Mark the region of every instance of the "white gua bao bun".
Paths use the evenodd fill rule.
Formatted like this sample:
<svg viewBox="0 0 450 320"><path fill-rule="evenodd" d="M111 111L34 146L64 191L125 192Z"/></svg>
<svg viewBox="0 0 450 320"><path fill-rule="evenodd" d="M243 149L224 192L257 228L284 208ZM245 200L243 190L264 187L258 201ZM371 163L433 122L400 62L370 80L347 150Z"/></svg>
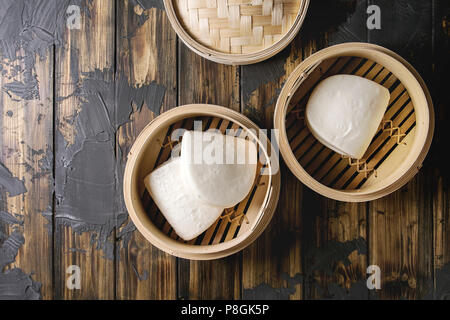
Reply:
<svg viewBox="0 0 450 320"><path fill-rule="evenodd" d="M390 100L390 93L386 88L373 81L355 75L336 75L327 78L318 84L310 96L306 109L306 123L312 134L323 144L337 153L356 159L361 159L364 155L379 127Z"/></svg>
<svg viewBox="0 0 450 320"><path fill-rule="evenodd" d="M199 131L187 131L183 134L181 146L181 159L183 179L189 187L191 192L201 201L210 205L215 206L229 208L234 206L245 198L250 191L255 179L257 166L257 148L254 142L245 139L210 131L203 132Z"/></svg>
<svg viewBox="0 0 450 320"><path fill-rule="evenodd" d="M216 206L212 206L201 202L192 194L191 188L182 181L181 174L181 158L172 158L160 166L156 169L144 179L144 183L152 198L178 236L187 241L195 238L208 229L218 218L224 209Z"/></svg>
<svg viewBox="0 0 450 320"><path fill-rule="evenodd" d="M257 166L257 149L255 143L247 140L214 132L186 131L183 135L181 146L181 156L171 158L152 172L144 179L144 183L155 203L178 235L186 241L192 240L208 229L218 218L225 208L233 207L247 196L250 191L255 179Z"/></svg>

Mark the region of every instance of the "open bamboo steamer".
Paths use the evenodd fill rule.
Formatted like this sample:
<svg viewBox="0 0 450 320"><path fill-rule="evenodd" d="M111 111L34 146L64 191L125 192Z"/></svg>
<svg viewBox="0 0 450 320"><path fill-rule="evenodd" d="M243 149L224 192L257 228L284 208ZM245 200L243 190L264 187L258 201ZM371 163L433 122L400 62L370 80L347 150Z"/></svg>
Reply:
<svg viewBox="0 0 450 320"><path fill-rule="evenodd" d="M365 43L347 43L326 48L314 54L301 63L288 78L278 98L274 118L274 127L279 130L279 144L281 153L286 163L295 176L310 188L324 196L337 200L351 202L370 201L387 195L399 189L414 177L421 167L431 144L434 130L434 109L429 92L423 80L414 68L401 57L385 48ZM353 74L373 80L389 89L391 96L390 102L379 129L362 159L358 160L346 158L323 146L309 131L304 120L304 110L310 94L320 81L335 74Z"/></svg>
<svg viewBox="0 0 450 320"><path fill-rule="evenodd" d="M140 134L129 152L124 177L124 193L125 203L131 218L137 228L147 240L160 249L171 254L179 257L197 260L215 259L227 256L243 249L256 239L263 231L270 221L276 208L280 190L280 176L277 159L271 159L270 155L271 145L266 135L260 133L259 128L247 118L241 114L230 109L214 105L194 104L177 107L164 113L149 123ZM232 209L226 209L218 220L206 231L197 238L187 242L178 237L154 203L144 186L143 179L155 168L170 158L174 147L173 133L178 129L194 130L194 121L201 121L202 130L217 129L226 134L228 129L234 129L234 136L247 137L259 145L258 166L258 173L251 191L247 197ZM261 167L265 171L262 175Z"/></svg>
<svg viewBox="0 0 450 320"><path fill-rule="evenodd" d="M278 53L289 44L298 32L304 20L310 0L164 0L165 9L172 26L182 41L192 50L205 58L219 63L235 65L242 65L255 63L266 59Z"/></svg>

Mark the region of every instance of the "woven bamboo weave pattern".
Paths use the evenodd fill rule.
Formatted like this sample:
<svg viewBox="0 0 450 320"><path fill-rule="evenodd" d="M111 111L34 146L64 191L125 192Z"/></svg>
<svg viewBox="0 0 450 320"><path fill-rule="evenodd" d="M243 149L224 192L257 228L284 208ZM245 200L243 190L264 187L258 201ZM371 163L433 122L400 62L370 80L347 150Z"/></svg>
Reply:
<svg viewBox="0 0 450 320"><path fill-rule="evenodd" d="M260 51L271 46L282 38L290 29L294 23L299 11L302 0L174 0L173 5L183 26L195 40L207 47L225 53L242 54Z"/></svg>

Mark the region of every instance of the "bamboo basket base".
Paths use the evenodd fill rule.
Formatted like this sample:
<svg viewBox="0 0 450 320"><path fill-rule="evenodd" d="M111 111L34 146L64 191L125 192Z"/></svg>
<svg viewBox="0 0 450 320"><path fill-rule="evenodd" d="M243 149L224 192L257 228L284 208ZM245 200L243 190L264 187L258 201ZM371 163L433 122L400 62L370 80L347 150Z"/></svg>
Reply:
<svg viewBox="0 0 450 320"><path fill-rule="evenodd" d="M286 131L290 146L297 160L309 175L324 185L339 190L364 190L366 184L374 183L379 178L378 170L389 156L396 154L396 149L401 148L403 153L414 139L416 123L416 118L413 104L409 95L403 84L397 79L395 75L378 63L364 58L343 56L345 57L331 58L327 59L311 69L299 88L294 94L289 104L286 115ZM316 84L328 77L337 74L351 74L360 76L374 81L389 89L391 96L390 102L379 129L365 154L361 160L345 158L320 143L309 131L304 120L305 108L310 95ZM383 176L389 175L389 169L383 168ZM397 168L392 167L392 171Z"/></svg>
<svg viewBox="0 0 450 320"><path fill-rule="evenodd" d="M164 234L177 241L186 244L204 246L219 244L237 238L243 232L247 230L250 223L247 214L254 208L259 208L261 205L261 199L266 193L268 189L267 176L258 174L255 179L252 189L248 196L238 204L232 208L225 209L221 215L211 227L195 239L189 241L185 241L178 236L159 210L146 189L144 188L141 198L144 208L150 219ZM228 120L217 117L204 117L197 117L187 118L170 125L165 136L159 142L159 146L153 146L157 155L154 163L152 167L156 168L162 164L170 158L172 150L179 141L175 142L170 139L174 130L182 128L189 130L194 130L194 125L195 121L201 121L203 131L210 129L216 129L225 134L227 129L231 129L235 131L235 136L243 136L244 130L234 123ZM259 173L264 166L258 161L257 173Z"/></svg>

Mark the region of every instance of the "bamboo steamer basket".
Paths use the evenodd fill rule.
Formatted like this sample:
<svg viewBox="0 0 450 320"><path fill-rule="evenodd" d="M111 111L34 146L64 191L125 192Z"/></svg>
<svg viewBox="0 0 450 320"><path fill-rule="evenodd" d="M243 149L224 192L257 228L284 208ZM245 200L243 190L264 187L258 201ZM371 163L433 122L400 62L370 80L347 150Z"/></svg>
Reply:
<svg viewBox="0 0 450 320"><path fill-rule="evenodd" d="M271 159L270 155L271 145L266 136L262 134L254 134L260 131L257 126L243 115L230 109L214 105L193 104L178 107L164 113L151 121L138 137L129 152L124 175L124 193L125 203L131 218L137 228L147 240L160 249L168 253L179 257L196 260L205 260L221 258L232 254L243 249L256 239L268 225L276 208L280 190L280 176L277 159ZM247 197L233 208L225 210L216 222L206 231L198 237L188 242L179 238L158 209L144 186L143 179L155 168L168 160L176 143L171 137L176 129L182 129L193 130L195 121L201 121L202 130L217 129L226 135L226 129L235 129L235 135L243 137L247 136L259 145L258 166L258 173L251 191ZM266 174L262 174L261 167Z"/></svg>
<svg viewBox="0 0 450 320"><path fill-rule="evenodd" d="M360 202L378 199L399 189L414 177L421 167L431 144L434 130L434 110L429 92L423 80L415 69L401 57L385 48L365 43L347 43L326 48L314 54L302 62L288 78L278 98L274 118L274 127L280 131L278 141L283 158L294 175L307 186L324 196L337 200L351 202ZM353 74L373 80L389 89L391 96L390 102L379 129L362 159L358 160L346 158L323 146L309 131L304 120L304 111L310 94L319 81L336 74Z"/></svg>
<svg viewBox="0 0 450 320"><path fill-rule="evenodd" d="M242 65L255 63L269 58L278 53L289 44L298 32L304 20L310 0L164 0L165 10L173 28L182 41L192 50L204 58L223 64Z"/></svg>

